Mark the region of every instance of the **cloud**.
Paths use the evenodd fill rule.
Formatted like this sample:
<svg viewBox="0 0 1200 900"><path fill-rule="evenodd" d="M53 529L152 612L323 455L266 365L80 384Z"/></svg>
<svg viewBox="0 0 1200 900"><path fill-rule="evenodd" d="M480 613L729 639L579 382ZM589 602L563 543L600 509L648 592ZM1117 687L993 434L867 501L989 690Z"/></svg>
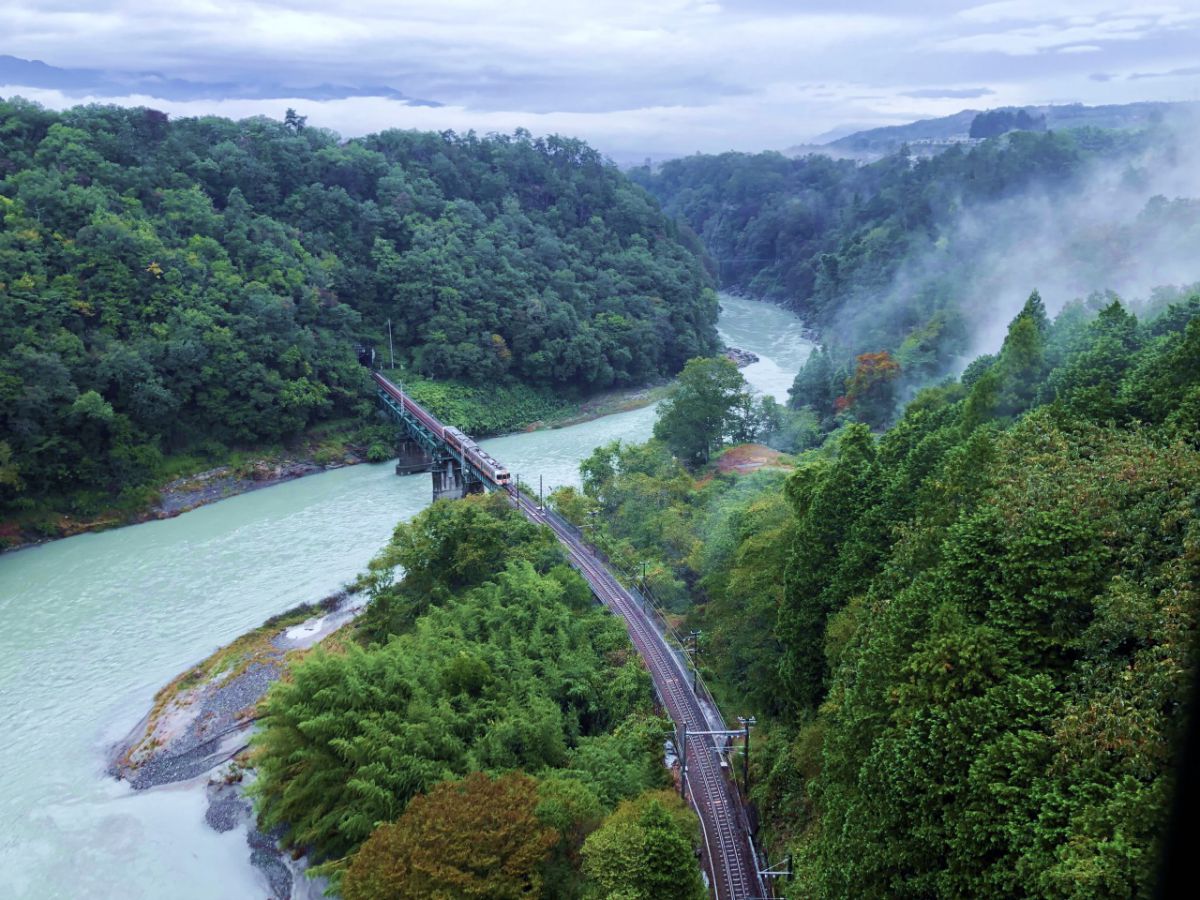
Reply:
<svg viewBox="0 0 1200 900"><path fill-rule="evenodd" d="M1050 51L1063 52L1098 52L1109 42L1143 41L1165 33L1196 30L1200 22L1200 12L1188 11L1174 4L1132 6L1107 0L1066 0L1053 4L1029 0L1007 0L962 10L955 18L964 26L1007 26L998 30L986 28L972 33L948 37L939 43L941 49L980 53L989 52L1020 56Z"/></svg>
<svg viewBox="0 0 1200 900"><path fill-rule="evenodd" d="M147 0L10 0L0 5L4 52L62 67L103 69L110 87L91 91L99 99L156 92L129 73L160 72L167 79L290 87L292 94L309 85L382 86L447 105L441 117L417 116L403 104L374 101L301 102L310 115L350 135L393 124L453 121L444 127L508 130L508 124L577 130L611 152L784 148L847 121L887 124L954 113L967 101L987 97L990 105L1028 105L1063 100L1097 103L1159 98L1164 83L1123 76L1189 65L1200 42L1200 15L1174 2L1131 7L1108 0L1015 0L986 4L931 0L916 5L880 0L746 0L722 4L701 0L505 0L340 0L185 0L169 4ZM275 100L257 102L253 110L274 115L288 103L286 87ZM1111 84L1091 77L1099 69L1122 76ZM231 110L214 100L190 112ZM18 84L6 91L29 93Z"/></svg>
<svg viewBox="0 0 1200 900"><path fill-rule="evenodd" d="M963 99L975 99L996 94L990 88L967 88L963 89L943 88L925 88L903 92L902 96L920 99L954 98Z"/></svg>
<svg viewBox="0 0 1200 900"><path fill-rule="evenodd" d="M971 6L957 13L956 18L963 21L985 24L1013 22L1063 21L1075 25L1088 25L1107 17L1122 16L1130 13L1131 5L1121 0L1060 0L1052 4L1037 0L1001 0L1003 1ZM1173 3L1147 3L1134 8L1141 15L1160 17L1168 22L1195 19L1196 15Z"/></svg>
<svg viewBox="0 0 1200 900"><path fill-rule="evenodd" d="M478 110L459 105L425 107L381 97L359 97L322 101L294 98L177 101L144 95L116 97L67 95L60 91L0 85L0 97L18 94L55 109L83 103L108 102L159 109L177 117L213 114L237 119L260 115L280 120L289 106L308 116L310 126L331 128L347 138L391 128L402 128L510 133L523 127L535 134L557 133L583 137L620 162L639 162L646 153L671 156L736 149L754 151L770 146L791 146L811 133L784 124L786 110L797 107L796 95L792 91L761 99L751 107L731 98L704 105L671 105L599 111ZM814 114L803 123L806 129L830 127L842 121L843 110L855 108L843 101L845 90L830 91L828 99L810 102Z"/></svg>
<svg viewBox="0 0 1200 900"><path fill-rule="evenodd" d="M1163 72L1156 72L1134 73L1128 76L1129 80L1200 76L1200 66L1190 66L1188 67L1178 68Z"/></svg>

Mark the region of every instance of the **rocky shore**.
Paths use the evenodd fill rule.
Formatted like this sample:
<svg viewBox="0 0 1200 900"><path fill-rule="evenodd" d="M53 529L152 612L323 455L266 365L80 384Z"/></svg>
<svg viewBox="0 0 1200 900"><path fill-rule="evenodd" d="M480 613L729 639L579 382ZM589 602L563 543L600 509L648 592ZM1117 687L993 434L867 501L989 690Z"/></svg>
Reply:
<svg viewBox="0 0 1200 900"><path fill-rule="evenodd" d="M346 452L334 462L322 463L311 457L265 457L240 466L224 465L173 480L161 486L153 503L136 513L105 513L90 518L65 514L55 517L52 534L40 534L12 523L0 523L0 553L25 549L54 540L79 534L174 517L199 507L247 492L269 487L309 475L364 462L366 456L359 448L347 448Z"/></svg>
<svg viewBox="0 0 1200 900"><path fill-rule="evenodd" d="M278 848L279 834L259 832L243 790L252 776L246 755L260 704L272 683L284 674L289 654L306 651L358 617L366 604L350 592L341 592L315 604L306 604L274 618L220 650L158 691L153 708L125 739L112 749L107 771L139 791L191 780L207 793L206 822L220 833L245 826L253 864L263 872L275 900L289 900L297 893L308 895L307 885L299 893L294 887L303 876L300 867Z"/></svg>
<svg viewBox="0 0 1200 900"><path fill-rule="evenodd" d="M261 460L243 471L227 465L172 481L162 486L158 500L149 512L148 518L169 518L206 504L251 491L271 486L329 469L360 463L365 460L359 454L352 452L339 462L322 465L310 459Z"/></svg>
<svg viewBox="0 0 1200 900"><path fill-rule="evenodd" d="M729 347L724 350L723 355L735 363L738 368L742 368L759 361L759 356L753 352L732 347Z"/></svg>

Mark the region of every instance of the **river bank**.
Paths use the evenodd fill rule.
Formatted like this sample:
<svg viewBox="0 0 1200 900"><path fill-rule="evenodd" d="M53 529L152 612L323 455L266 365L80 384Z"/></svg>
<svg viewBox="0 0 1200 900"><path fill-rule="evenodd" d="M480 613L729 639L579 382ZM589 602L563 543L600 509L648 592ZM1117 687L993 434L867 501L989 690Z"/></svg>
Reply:
<svg viewBox="0 0 1200 900"><path fill-rule="evenodd" d="M225 499L330 470L367 462L367 447L354 441L351 428L329 429L326 425L303 435L283 447L239 450L226 462L201 461L143 494L143 502L130 506L113 506L91 515L43 510L28 512L12 519L0 519L0 554L22 550L72 536L170 518ZM569 403L550 414L518 423L508 433L526 433L539 430L564 428L653 405L666 395L674 381L663 381L639 387L602 392L581 401ZM484 429L473 435L482 440L499 434Z"/></svg>
<svg viewBox="0 0 1200 900"><path fill-rule="evenodd" d="M286 675L289 666L318 644L325 643L353 623L365 607L352 588L277 615L180 674L156 693L153 706L128 735L111 748L107 772L140 792L175 784L186 790L203 789L206 805L204 823L219 834L243 829L252 865L261 872L276 900L310 893L304 885L303 867L278 848L281 834L261 832L245 789L254 780L250 742L259 714L259 707L273 683Z"/></svg>

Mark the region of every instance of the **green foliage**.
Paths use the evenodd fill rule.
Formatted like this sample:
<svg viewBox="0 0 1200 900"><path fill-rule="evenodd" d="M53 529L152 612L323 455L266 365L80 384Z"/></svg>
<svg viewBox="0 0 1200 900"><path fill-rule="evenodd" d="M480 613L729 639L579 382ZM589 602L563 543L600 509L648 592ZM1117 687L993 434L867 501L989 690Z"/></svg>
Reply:
<svg viewBox="0 0 1200 900"><path fill-rule="evenodd" d="M874 441L866 426L854 425L840 433L833 462L821 461L800 467L788 480L787 495L795 511L795 524L784 599L779 608L776 630L785 648L779 667L789 697L805 707L815 705L822 696L826 668L823 652L825 622L863 583L865 572L861 563L877 552L878 534L864 515L878 495L879 477Z"/></svg>
<svg viewBox="0 0 1200 900"><path fill-rule="evenodd" d="M700 878L693 852L700 840L697 820L672 791L661 791L647 794L623 803L585 842L582 849L585 873L589 880L589 897L629 900L699 900L709 895Z"/></svg>
<svg viewBox="0 0 1200 900"><path fill-rule="evenodd" d="M826 350L812 355L792 386L793 405L812 408L828 433L844 414L880 428L896 417L895 403L953 370L976 338L968 325L984 305L993 302L994 286L985 259L1025 258L1031 217L1060 204L1064 209L1086 189L1097 166L1126 171L1133 180L1174 167L1188 137L1157 128L1133 134L1090 129L1046 131L1020 109L982 113L975 124L990 139L971 147L955 147L928 159L913 158L905 148L868 165L816 155L793 159L778 153L694 155L630 173L662 202L664 209L696 234L716 264L714 272L723 287L790 306L821 333ZM1100 284L1119 284L1141 247L1154 246L1154 259L1191 258L1200 234L1200 202L1154 197L1119 221L1086 215L1054 264ZM859 381L869 391L847 392L847 380L856 378L856 357L887 352L901 368L893 379ZM1129 204L1126 194L1115 194L1113 205ZM1037 284L1038 273L1030 273L1028 289ZM999 398L1020 405L1023 397Z"/></svg>
<svg viewBox="0 0 1200 900"><path fill-rule="evenodd" d="M562 804L555 829L576 835L595 811L587 798L607 809L624 798L663 783L660 721L649 716L652 688L620 622L594 603L582 579L565 565L550 533L523 522L500 498L472 497L462 501L437 503L400 528L368 578L372 600L362 635L375 641L364 647L356 642L334 653L316 649L271 688L255 745L259 777L254 788L263 825L286 827L286 840L338 871L382 823L401 819L411 799L443 782L475 772L523 771L552 779ZM386 848L411 839L406 825L378 839ZM379 850L370 868L401 879ZM393 583L389 573L398 563L407 569L404 581ZM583 821L564 824L562 816L577 808Z"/></svg>
<svg viewBox="0 0 1200 900"><path fill-rule="evenodd" d="M781 421L773 398L755 398L734 363L725 357L707 359L697 358L688 361L670 393L660 404L654 428L655 437L668 446L674 454L690 465L708 463L713 452L727 442L742 443L757 439L760 435L778 430Z"/></svg>
<svg viewBox="0 0 1200 900"><path fill-rule="evenodd" d="M283 122L206 117L173 121L155 110L92 106L55 113L17 99L0 105L0 438L20 476L0 482L0 510L9 511L19 499L60 506L77 491L110 498L155 481L163 455L193 453L209 442L246 446L278 443L330 419L370 415L370 387L353 351L358 342L386 348L389 322L399 364L427 379L449 379L472 388L458 423L480 433L503 431L561 409L561 397L664 378L716 347L716 297L697 258L651 199L584 143L567 138L391 131L345 142L292 111Z"/></svg>
<svg viewBox="0 0 1200 900"><path fill-rule="evenodd" d="M403 370L390 373L392 380L403 385L405 391L444 421L476 437L509 433L534 423L562 418L578 411L578 401L567 397L559 390L522 384L477 385L458 380L432 380Z"/></svg>
<svg viewBox="0 0 1200 900"><path fill-rule="evenodd" d="M1200 297L1159 296L1137 318L1111 296L1068 307L1051 323L1036 292L1014 320L1000 353L973 363L961 381L922 390L892 427L877 437L863 424L842 424L821 448L798 457L794 471L691 481L656 445L603 447L582 465L584 497L569 498L583 515L598 509L600 543L621 560L650 559L688 587L687 625L704 628L703 665L725 707L757 713L763 726L751 777L773 855L796 853L794 896L1078 897L1150 895L1194 672L1200 572Z"/></svg>
<svg viewBox="0 0 1200 900"><path fill-rule="evenodd" d="M1050 412L1038 412L1003 436L979 501L947 528L914 531L900 544L868 593L869 614L862 617L852 643L837 655L820 775L813 789L823 813L819 833L803 844L805 864L825 895L844 896L878 893L991 896L1031 893L1043 896L1148 895L1153 887L1156 841L1162 829L1180 707L1186 701L1196 603L1193 579L1200 459L1179 445L1164 449L1145 437L1080 425L1058 425ZM914 546L939 542L931 565L914 564Z"/></svg>
<svg viewBox="0 0 1200 900"><path fill-rule="evenodd" d="M372 602L362 625L362 633L372 640L384 641L391 635L407 630L418 616L456 591L478 585L513 561L526 560L539 563L543 571L561 557L551 534L528 522L498 494L484 494L463 503L451 501L434 503L411 521L398 525L389 544L369 565L369 591ZM403 581L397 586L392 578L398 569L404 573Z"/></svg>
<svg viewBox="0 0 1200 900"><path fill-rule="evenodd" d="M996 137L1014 130L1046 131L1046 114L1032 113L1026 109L1000 108L979 113L972 121L969 131L970 138L981 139Z"/></svg>

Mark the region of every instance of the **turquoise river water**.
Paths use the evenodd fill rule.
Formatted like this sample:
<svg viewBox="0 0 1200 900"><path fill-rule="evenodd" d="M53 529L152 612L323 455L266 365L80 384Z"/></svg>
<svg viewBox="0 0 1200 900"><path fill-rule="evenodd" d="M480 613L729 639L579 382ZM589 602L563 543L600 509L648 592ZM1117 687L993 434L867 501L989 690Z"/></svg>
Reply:
<svg viewBox="0 0 1200 900"><path fill-rule="evenodd" d="M70 538L0 557L0 898L210 899L267 897L266 882L251 865L243 829L219 835L204 824L205 793L187 784L137 792L105 775L106 750L143 718L157 689L191 664L282 610L328 595L355 576L386 541L397 522L409 518L431 501L429 475L396 478L389 463L339 469L225 500L171 519ZM484 441L489 451L532 485L543 475L547 487L578 482L577 466L595 447L612 440L639 441L648 438L655 417L652 406L561 429L518 434ZM752 386L782 399L811 347L797 318L774 306L724 295L720 331L727 344L756 352L762 359L743 370Z"/></svg>

